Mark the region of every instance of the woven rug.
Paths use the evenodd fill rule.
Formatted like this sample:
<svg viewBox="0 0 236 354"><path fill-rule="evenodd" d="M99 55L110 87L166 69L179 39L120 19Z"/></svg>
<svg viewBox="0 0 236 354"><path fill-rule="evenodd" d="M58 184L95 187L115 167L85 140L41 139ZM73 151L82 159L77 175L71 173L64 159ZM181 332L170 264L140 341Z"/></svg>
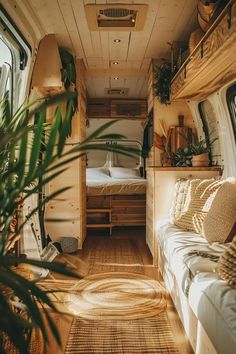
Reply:
<svg viewBox="0 0 236 354"><path fill-rule="evenodd" d="M86 319L99 320L118 320L123 319L127 320L155 316L166 309L166 291L158 282L143 275L134 273L122 272L111 272L107 273L101 273L88 276L77 283L73 290L73 294L67 294L67 299L69 311L74 314Z"/></svg>
<svg viewBox="0 0 236 354"><path fill-rule="evenodd" d="M150 279L143 275L132 273L118 273L105 273L90 275L78 283L76 291L77 294L72 294L70 300L73 305L71 309L74 314L81 315L73 320L65 352L67 354L90 354L94 353L99 354L105 353L106 354L155 354L176 354L178 353L166 312L166 305L165 292L163 288L157 281Z"/></svg>

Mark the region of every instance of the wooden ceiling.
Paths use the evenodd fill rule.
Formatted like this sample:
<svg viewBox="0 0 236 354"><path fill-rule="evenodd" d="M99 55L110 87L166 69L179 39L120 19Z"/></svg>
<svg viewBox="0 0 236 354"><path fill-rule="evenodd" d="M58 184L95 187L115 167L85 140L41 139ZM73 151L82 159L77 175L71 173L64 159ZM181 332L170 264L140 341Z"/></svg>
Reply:
<svg viewBox="0 0 236 354"><path fill-rule="evenodd" d="M34 0L24 0L38 19L45 33L55 33L59 44L67 48L74 53L77 58L83 58L87 71L87 88L89 97L106 97L105 88L129 88L128 92L124 98L145 98L147 94L147 75L151 58L157 58L168 57L170 52L169 42L187 40L190 32L196 27L196 14L197 0L137 0L133 1L127 0L116 1L112 0ZM136 4L141 3L148 4L148 12L143 30L135 32L123 31L93 31L89 30L84 8L85 4L105 4L103 3L128 4ZM113 39L120 39L120 43L115 43ZM117 66L114 62L118 62Z"/></svg>

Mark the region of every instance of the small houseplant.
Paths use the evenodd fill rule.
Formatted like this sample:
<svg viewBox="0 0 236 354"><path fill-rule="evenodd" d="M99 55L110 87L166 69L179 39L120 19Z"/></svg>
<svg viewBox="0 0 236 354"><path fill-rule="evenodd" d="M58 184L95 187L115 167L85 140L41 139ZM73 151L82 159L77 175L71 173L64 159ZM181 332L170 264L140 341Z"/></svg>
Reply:
<svg viewBox="0 0 236 354"><path fill-rule="evenodd" d="M154 72L154 84L153 86L155 94L159 100L161 104L170 104L170 91L172 74L171 71L171 65L169 62L165 61L159 66L156 66Z"/></svg>
<svg viewBox="0 0 236 354"><path fill-rule="evenodd" d="M187 148L180 148L175 152L177 153L172 153L171 157L172 163L174 166L179 167L190 167L192 164L192 153L189 147L185 147Z"/></svg>
<svg viewBox="0 0 236 354"><path fill-rule="evenodd" d="M197 167L202 166L202 167L207 166L209 166L210 162L209 155L211 151L212 144L218 139L216 138L211 139L209 138L203 138L205 139L200 139L199 141L195 143L190 145L190 149L192 156L192 165L193 167Z"/></svg>

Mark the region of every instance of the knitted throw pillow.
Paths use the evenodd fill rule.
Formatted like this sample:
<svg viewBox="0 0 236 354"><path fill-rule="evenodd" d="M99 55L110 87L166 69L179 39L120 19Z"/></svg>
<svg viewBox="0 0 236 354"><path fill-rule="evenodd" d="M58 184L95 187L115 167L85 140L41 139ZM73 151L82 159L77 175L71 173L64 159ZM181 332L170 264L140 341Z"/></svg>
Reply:
<svg viewBox="0 0 236 354"><path fill-rule="evenodd" d="M175 225L181 228L199 233L203 232L202 231L202 227L203 221L210 207L215 196L217 191L223 182L218 180L210 179L201 180L197 179L190 181L189 194L188 194L184 210L179 217L174 221Z"/></svg>
<svg viewBox="0 0 236 354"><path fill-rule="evenodd" d="M221 186L217 193L207 214L204 220L202 229L202 233L209 243L216 242L231 242L234 235L234 227L236 220L236 181L228 182L230 181L225 181Z"/></svg>
<svg viewBox="0 0 236 354"><path fill-rule="evenodd" d="M184 208L187 196L190 184L190 180L188 179L181 178L176 181L174 188L172 203L170 211L170 218L172 223L175 223L175 220L179 218Z"/></svg>
<svg viewBox="0 0 236 354"><path fill-rule="evenodd" d="M236 236L235 236L232 242L229 247L228 247L220 258L217 265L216 270L221 279L225 280L231 286L236 287Z"/></svg>

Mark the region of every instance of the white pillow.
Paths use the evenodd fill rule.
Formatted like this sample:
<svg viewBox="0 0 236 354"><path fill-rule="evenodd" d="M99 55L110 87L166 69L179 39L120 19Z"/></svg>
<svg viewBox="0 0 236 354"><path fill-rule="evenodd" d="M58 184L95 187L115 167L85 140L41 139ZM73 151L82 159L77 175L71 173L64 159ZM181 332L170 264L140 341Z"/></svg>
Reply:
<svg viewBox="0 0 236 354"><path fill-rule="evenodd" d="M111 177L113 178L122 179L137 179L141 178L139 170L134 168L135 169L130 168L116 167L110 167L109 169Z"/></svg>
<svg viewBox="0 0 236 354"><path fill-rule="evenodd" d="M86 178L90 180L107 179L111 178L110 177L109 173L109 169L108 168L100 167L98 168L87 168L86 171Z"/></svg>

